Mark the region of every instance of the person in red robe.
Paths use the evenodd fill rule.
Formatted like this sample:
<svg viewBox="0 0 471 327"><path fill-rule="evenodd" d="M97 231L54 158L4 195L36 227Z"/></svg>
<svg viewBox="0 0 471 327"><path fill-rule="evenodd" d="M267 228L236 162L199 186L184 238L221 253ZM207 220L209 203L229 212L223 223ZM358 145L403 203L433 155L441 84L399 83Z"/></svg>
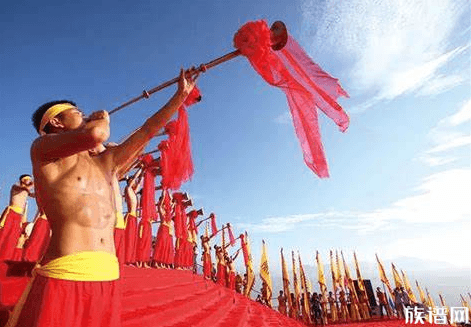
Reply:
<svg viewBox="0 0 471 327"><path fill-rule="evenodd" d="M220 246L215 245L216 254L217 262L216 283L223 286L226 286L226 278L227 280L226 273L226 264L225 260L224 251Z"/></svg>
<svg viewBox="0 0 471 327"><path fill-rule="evenodd" d="M173 236L172 207L171 195L169 194L168 190L163 190L158 205L158 210L161 222L157 233L153 256L153 263L155 268L171 268L174 263L175 252L173 240Z"/></svg>
<svg viewBox="0 0 471 327"><path fill-rule="evenodd" d="M11 258L15 249L21 233L22 226L26 221L25 210L28 198L29 197L34 197L33 189L34 185L33 178L29 175L20 175L19 182L11 186L9 206L4 211L0 220L0 259L4 260Z"/></svg>
<svg viewBox="0 0 471 327"><path fill-rule="evenodd" d="M125 188L125 199L127 206L128 211L125 217L125 258L124 260L125 264L130 265L135 264L136 260L137 231L137 195L136 195L142 176L142 169L138 169L138 170L132 177L127 180L127 184Z"/></svg>
<svg viewBox="0 0 471 327"><path fill-rule="evenodd" d="M30 236L26 242L24 246L24 252L23 257L24 261L32 262L36 262L40 260L44 254L49 244L50 239L51 235L51 231L49 223L46 216L42 210L39 210L36 218L34 222L33 228Z"/></svg>
<svg viewBox="0 0 471 327"><path fill-rule="evenodd" d="M234 262L238 255L240 251L240 249L232 256L226 255L225 257L227 269L227 282L226 286L232 290L235 290L236 275L236 271Z"/></svg>
<svg viewBox="0 0 471 327"><path fill-rule="evenodd" d="M188 195L180 193L174 193L173 198L175 202L175 214L174 218L175 224L175 234L176 238L175 251L175 257L174 261L176 269L192 269L193 247L191 242L190 244L189 238L188 223L187 225L188 218L185 209L192 204L191 200L185 202L184 199Z"/></svg>
<svg viewBox="0 0 471 327"><path fill-rule="evenodd" d="M205 279L211 279L212 277L212 266L211 249L209 244L211 237L210 237L206 235L202 235L201 237L201 241L203 252L202 256L203 266L203 275Z"/></svg>

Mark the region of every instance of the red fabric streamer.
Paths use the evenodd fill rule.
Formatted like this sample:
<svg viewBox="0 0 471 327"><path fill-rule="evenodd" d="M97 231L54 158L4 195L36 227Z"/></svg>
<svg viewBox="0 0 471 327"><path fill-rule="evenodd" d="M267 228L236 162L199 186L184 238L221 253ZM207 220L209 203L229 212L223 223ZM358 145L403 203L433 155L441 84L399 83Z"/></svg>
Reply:
<svg viewBox="0 0 471 327"><path fill-rule="evenodd" d="M147 221L156 221L158 218L158 216L155 205L155 177L157 173L157 169L160 165L160 159L154 160L151 154L142 157L141 160L144 164L144 178L141 201L142 220Z"/></svg>
<svg viewBox="0 0 471 327"><path fill-rule="evenodd" d="M189 233L193 243L196 243L197 241L198 230L197 229L196 223L195 221L198 216L198 214L197 210L193 210L188 213L189 223L188 230L189 228Z"/></svg>
<svg viewBox="0 0 471 327"><path fill-rule="evenodd" d="M214 213L212 213L210 214L211 220L210 218L211 222L212 236L216 235L218 230L217 227L216 221L216 217L215 217Z"/></svg>
<svg viewBox="0 0 471 327"><path fill-rule="evenodd" d="M185 100L184 104L178 109L178 119L169 122L165 127L165 133L169 134L168 145L168 151L166 151L166 168L162 172L164 184L167 188L174 190L178 190L184 182L188 181L192 176L194 172L193 164L191 154L191 146L188 119L186 108L191 105L200 101L201 97L199 89L195 87Z"/></svg>
<svg viewBox="0 0 471 327"><path fill-rule="evenodd" d="M186 216L185 209L183 206L182 199L178 196L179 194L178 193L174 193L174 198L176 202L175 205L175 219L174 217L175 225L175 237L178 238L185 238L186 222Z"/></svg>
<svg viewBox="0 0 471 327"><path fill-rule="evenodd" d="M306 165L321 178L329 177L327 161L325 157L318 124L317 107L321 110L337 124L343 133L349 126L349 117L337 102L337 98L348 95L341 87L339 81L325 72L316 64L312 60L292 37L288 35L288 41L285 47L279 51L272 51L270 41L270 30L266 22L262 21L250 22L241 27L234 37L234 44L249 61L256 71L271 85L281 88L287 98L296 133L301 145Z"/></svg>
<svg viewBox="0 0 471 327"><path fill-rule="evenodd" d="M235 239L233 234L232 227L229 223L228 225L228 230L229 238L231 246L234 246L235 243Z"/></svg>

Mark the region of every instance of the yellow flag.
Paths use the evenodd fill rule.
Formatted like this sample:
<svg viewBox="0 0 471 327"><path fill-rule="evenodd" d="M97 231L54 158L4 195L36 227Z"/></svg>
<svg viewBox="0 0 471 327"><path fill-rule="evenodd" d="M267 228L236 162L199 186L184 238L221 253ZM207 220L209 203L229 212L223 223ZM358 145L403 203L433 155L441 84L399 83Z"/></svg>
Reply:
<svg viewBox="0 0 471 327"><path fill-rule="evenodd" d="M417 302L415 295L416 294L414 294L407 276L403 270L401 270L401 272L403 279L405 287L406 290L408 294L411 301L416 302Z"/></svg>
<svg viewBox="0 0 471 327"><path fill-rule="evenodd" d="M283 249L281 249L281 253L282 271L282 275L284 292L287 299L288 305L288 312L292 312L292 301L290 293L289 284L290 284L289 280L289 276L287 266L284 257L283 253Z"/></svg>
<svg viewBox="0 0 471 327"><path fill-rule="evenodd" d="M318 270L318 281L322 297L325 301L327 298L327 290L326 281L324 273L324 268L320 255L318 251L316 251L316 259Z"/></svg>
<svg viewBox="0 0 471 327"><path fill-rule="evenodd" d="M269 270L268 262L268 258L266 246L265 242L262 239L262 253L260 267L260 276L262 280L266 283L267 287L267 302L271 304L270 305L271 307L272 287L272 283Z"/></svg>
<svg viewBox="0 0 471 327"><path fill-rule="evenodd" d="M300 273L301 285L303 292L302 297L303 295L303 320L308 324L312 323L311 322L310 301L308 294L307 284L306 280L306 276L303 267L299 252L298 253L298 257Z"/></svg>
<svg viewBox="0 0 471 327"><path fill-rule="evenodd" d="M419 285L417 279L416 281L416 285L419 292L420 300L421 298L421 303L422 303L427 306L430 306L426 297L425 296L424 292L423 291Z"/></svg>
<svg viewBox="0 0 471 327"><path fill-rule="evenodd" d="M401 288L404 287L403 284L403 282L396 268L393 263L391 263L392 267L392 271L395 284L396 289L397 288Z"/></svg>
<svg viewBox="0 0 471 327"><path fill-rule="evenodd" d="M470 311L469 313L471 313L471 306L468 303L462 295L460 294L462 306L469 309L467 310Z"/></svg>
<svg viewBox="0 0 471 327"><path fill-rule="evenodd" d="M293 281L293 285L295 297L297 305L298 306L300 299L300 289L298 279L297 277L296 266L294 251L292 251L292 263Z"/></svg>
<svg viewBox="0 0 471 327"><path fill-rule="evenodd" d="M344 267L345 273L345 278L348 284L346 285L349 289L353 300L357 303L358 303L358 299L355 287L354 286L353 279L351 276L349 268L345 261L342 250L341 252L342 262Z"/></svg>
<svg viewBox="0 0 471 327"><path fill-rule="evenodd" d="M330 262L332 279L334 294L336 298L338 283L337 268L335 262L333 258L333 252L334 251L330 250Z"/></svg>
<svg viewBox="0 0 471 327"><path fill-rule="evenodd" d="M338 282L342 289L343 290L345 291L345 287L347 287L347 284L344 275L344 271L343 262L340 260L339 255L337 249L336 252L336 257Z"/></svg>
<svg viewBox="0 0 471 327"><path fill-rule="evenodd" d="M247 277L247 284L245 288L245 293L244 295L249 298L250 298L250 294L255 282L255 274L253 268L253 264L252 260L250 244L247 232L245 232L245 242L248 255L248 261L246 269Z"/></svg>
<svg viewBox="0 0 471 327"><path fill-rule="evenodd" d="M430 307L433 308L435 308L435 304L427 288L426 289L427 299Z"/></svg>
<svg viewBox="0 0 471 327"><path fill-rule="evenodd" d="M365 288L363 280L360 269L359 263L356 256L356 254L354 251L354 260L356 273L358 284L358 286L361 291L365 291Z"/></svg>
<svg viewBox="0 0 471 327"><path fill-rule="evenodd" d="M362 319L361 318L359 312L358 305L359 301L358 298L352 277L351 276L349 268L345 261L342 250L341 252L342 262L344 267L345 273L345 278L347 282L346 286L349 290L352 301L350 310L352 317L351 317L353 321L357 321Z"/></svg>
<svg viewBox="0 0 471 327"><path fill-rule="evenodd" d="M378 268L379 272L380 280L386 285L391 297L394 298L393 293L394 293L392 288L386 275L383 264L381 262L376 253L377 264L378 262Z"/></svg>

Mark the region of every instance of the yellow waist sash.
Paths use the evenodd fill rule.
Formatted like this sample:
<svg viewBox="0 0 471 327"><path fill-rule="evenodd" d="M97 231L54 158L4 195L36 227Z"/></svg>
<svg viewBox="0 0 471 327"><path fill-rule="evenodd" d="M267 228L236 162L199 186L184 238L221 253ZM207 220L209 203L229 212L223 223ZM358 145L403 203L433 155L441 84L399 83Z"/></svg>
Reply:
<svg viewBox="0 0 471 327"><path fill-rule="evenodd" d="M4 227L4 225L6 221L6 217L8 213L10 210L20 215L24 214L23 213L23 208L14 205L12 206L8 206L4 211L2 214L0 221L0 228Z"/></svg>
<svg viewBox="0 0 471 327"><path fill-rule="evenodd" d="M116 219L115 228L121 229L125 229L125 223L123 214L120 212L116 212Z"/></svg>
<svg viewBox="0 0 471 327"><path fill-rule="evenodd" d="M36 273L43 276L48 277L65 280L78 281L110 281L119 279L119 265L117 257L113 254L107 252L95 251L84 251L54 259L43 266L35 269Z"/></svg>

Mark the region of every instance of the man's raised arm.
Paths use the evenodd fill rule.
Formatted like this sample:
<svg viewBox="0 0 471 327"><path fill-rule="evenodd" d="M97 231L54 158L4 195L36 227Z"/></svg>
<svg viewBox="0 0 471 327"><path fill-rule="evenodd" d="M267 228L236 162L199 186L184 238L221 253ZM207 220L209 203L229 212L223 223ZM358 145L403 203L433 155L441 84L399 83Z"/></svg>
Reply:
<svg viewBox="0 0 471 327"><path fill-rule="evenodd" d="M108 139L109 135L109 114L105 111L99 111L93 113L81 127L68 130L64 129L64 124L54 117L52 123L63 130L64 132L47 134L40 137L33 142L31 149L31 157L44 161L57 159L65 157L94 148ZM70 113L71 117L74 115L82 115L82 113L74 108L74 112Z"/></svg>
<svg viewBox="0 0 471 327"><path fill-rule="evenodd" d="M112 158L112 163L115 169L120 170L131 162L135 160L139 154L145 147L148 143L167 122L174 114L183 103L186 98L193 88L195 84L191 77L182 70L181 69L178 85L178 90L168 102L157 112L153 115L139 128L122 143L115 147L110 149L109 153Z"/></svg>

